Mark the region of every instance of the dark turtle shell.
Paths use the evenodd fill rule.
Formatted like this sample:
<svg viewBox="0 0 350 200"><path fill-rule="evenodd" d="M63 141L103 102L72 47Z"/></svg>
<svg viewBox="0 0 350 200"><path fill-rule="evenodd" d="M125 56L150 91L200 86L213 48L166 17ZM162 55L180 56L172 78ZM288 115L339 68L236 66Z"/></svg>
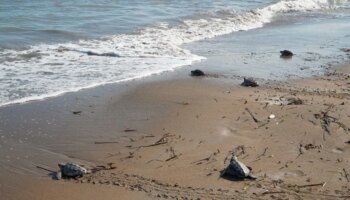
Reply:
<svg viewBox="0 0 350 200"><path fill-rule="evenodd" d="M243 179L247 178L252 179L257 179L249 173L251 172L250 170L246 165L239 161L238 161L236 156L233 156L230 161L230 162L229 166L225 169L222 175L231 177L235 179Z"/></svg>
<svg viewBox="0 0 350 200"><path fill-rule="evenodd" d="M80 177L87 173L87 169L85 169L85 168L73 163L67 163L63 164L63 163L58 164L58 165L61 171L63 177L71 178Z"/></svg>
<svg viewBox="0 0 350 200"><path fill-rule="evenodd" d="M205 73L202 71L198 69L191 71L191 76L205 76Z"/></svg>
<svg viewBox="0 0 350 200"><path fill-rule="evenodd" d="M257 82L252 78L244 78L244 80L241 84L242 86L249 87L257 87L259 86Z"/></svg>
<svg viewBox="0 0 350 200"><path fill-rule="evenodd" d="M292 52L288 50L282 50L284 51L280 51L281 55L281 57L292 57L294 55L293 52Z"/></svg>

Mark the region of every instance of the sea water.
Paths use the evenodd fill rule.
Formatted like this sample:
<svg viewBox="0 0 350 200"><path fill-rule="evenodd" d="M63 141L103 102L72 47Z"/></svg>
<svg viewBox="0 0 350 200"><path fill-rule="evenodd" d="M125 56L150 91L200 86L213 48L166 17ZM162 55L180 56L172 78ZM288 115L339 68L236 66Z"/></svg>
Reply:
<svg viewBox="0 0 350 200"><path fill-rule="evenodd" d="M346 55L337 50L350 46L350 2L346 0L253 0L249 1L233 0L219 0L215 1L205 0L180 0L174 1L134 0L95 0L57 1L53 0L33 1L18 1L2 0L0 4L0 105L5 105L36 100L99 85L135 79L193 64L208 63L211 69L216 68L228 74L256 76L264 78L277 78L304 75L304 70L311 67L310 74L320 68L319 64L301 66L301 62L319 58L325 63L333 59L345 59ZM284 47L293 47L302 55L293 59L298 62L298 70L291 69L293 62L286 62L284 69L269 64L266 60L271 57L268 53L276 53ZM317 48L322 49L318 52L313 52Z"/></svg>

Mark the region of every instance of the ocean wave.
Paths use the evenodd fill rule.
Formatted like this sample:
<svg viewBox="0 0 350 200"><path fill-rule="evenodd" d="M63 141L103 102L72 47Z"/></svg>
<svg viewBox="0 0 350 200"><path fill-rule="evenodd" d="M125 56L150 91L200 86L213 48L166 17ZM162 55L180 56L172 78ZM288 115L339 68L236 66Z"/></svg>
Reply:
<svg viewBox="0 0 350 200"><path fill-rule="evenodd" d="M210 38L238 31L244 31L261 27L272 21L277 14L300 11L305 12L323 9L335 9L341 1L319 0L283 0L268 6L241 13L230 12L226 10L218 11L203 19L189 20L183 20L181 24L172 28L164 22L158 26L146 28L134 34L124 34L111 36L95 40L81 40L77 42L50 45L46 44L37 45L21 51L8 49L0 51L0 70L0 80L8 80L0 85L0 105L36 100L72 91L104 84L128 80L143 77L152 74L175 69L177 67L187 65L205 58L194 54L180 46L183 44ZM41 71L52 72L49 76ZM53 66L52 63L61 63Z"/></svg>

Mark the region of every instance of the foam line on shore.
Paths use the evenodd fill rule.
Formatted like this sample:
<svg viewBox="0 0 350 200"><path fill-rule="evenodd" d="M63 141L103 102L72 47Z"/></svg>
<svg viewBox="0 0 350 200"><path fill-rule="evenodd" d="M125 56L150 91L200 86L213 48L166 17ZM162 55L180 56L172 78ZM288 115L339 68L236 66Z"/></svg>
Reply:
<svg viewBox="0 0 350 200"><path fill-rule="evenodd" d="M116 35L94 40L82 40L75 42L60 44L40 44L24 50L18 50L4 49L0 51L0 81L0 106L15 103L21 103L45 98L100 85L130 80L143 77L178 68L206 58L194 54L180 46L183 44L215 37L233 32L249 30L262 27L273 20L277 14L293 12L305 12L323 9L332 9L336 7L338 1L320 0L298 0L288 1L284 0L264 7L240 13L234 12L222 12L218 11L205 19L186 19L179 25L172 27L165 23L152 27L145 28L137 33ZM85 52L94 52L91 55Z"/></svg>

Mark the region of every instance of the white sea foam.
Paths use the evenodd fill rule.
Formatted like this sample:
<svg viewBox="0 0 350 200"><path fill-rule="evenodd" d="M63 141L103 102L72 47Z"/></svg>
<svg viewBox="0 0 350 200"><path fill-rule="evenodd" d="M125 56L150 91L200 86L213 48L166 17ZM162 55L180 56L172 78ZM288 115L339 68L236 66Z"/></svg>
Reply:
<svg viewBox="0 0 350 200"><path fill-rule="evenodd" d="M238 31L242 31L261 27L270 22L276 14L287 12L316 10L332 8L338 2L327 0L284 0L268 6L239 14L232 12L220 12L205 19L195 20L186 20L180 25L170 28L166 23L162 23L155 27L146 28L135 34L125 34L106 37L98 40L83 40L76 42L51 45L44 44L33 46L25 50L6 50L0 51L0 105L23 102L40 99L103 84L124 81L170 70L186 65L205 58L193 54L188 50L181 48L182 44L214 37Z"/></svg>

